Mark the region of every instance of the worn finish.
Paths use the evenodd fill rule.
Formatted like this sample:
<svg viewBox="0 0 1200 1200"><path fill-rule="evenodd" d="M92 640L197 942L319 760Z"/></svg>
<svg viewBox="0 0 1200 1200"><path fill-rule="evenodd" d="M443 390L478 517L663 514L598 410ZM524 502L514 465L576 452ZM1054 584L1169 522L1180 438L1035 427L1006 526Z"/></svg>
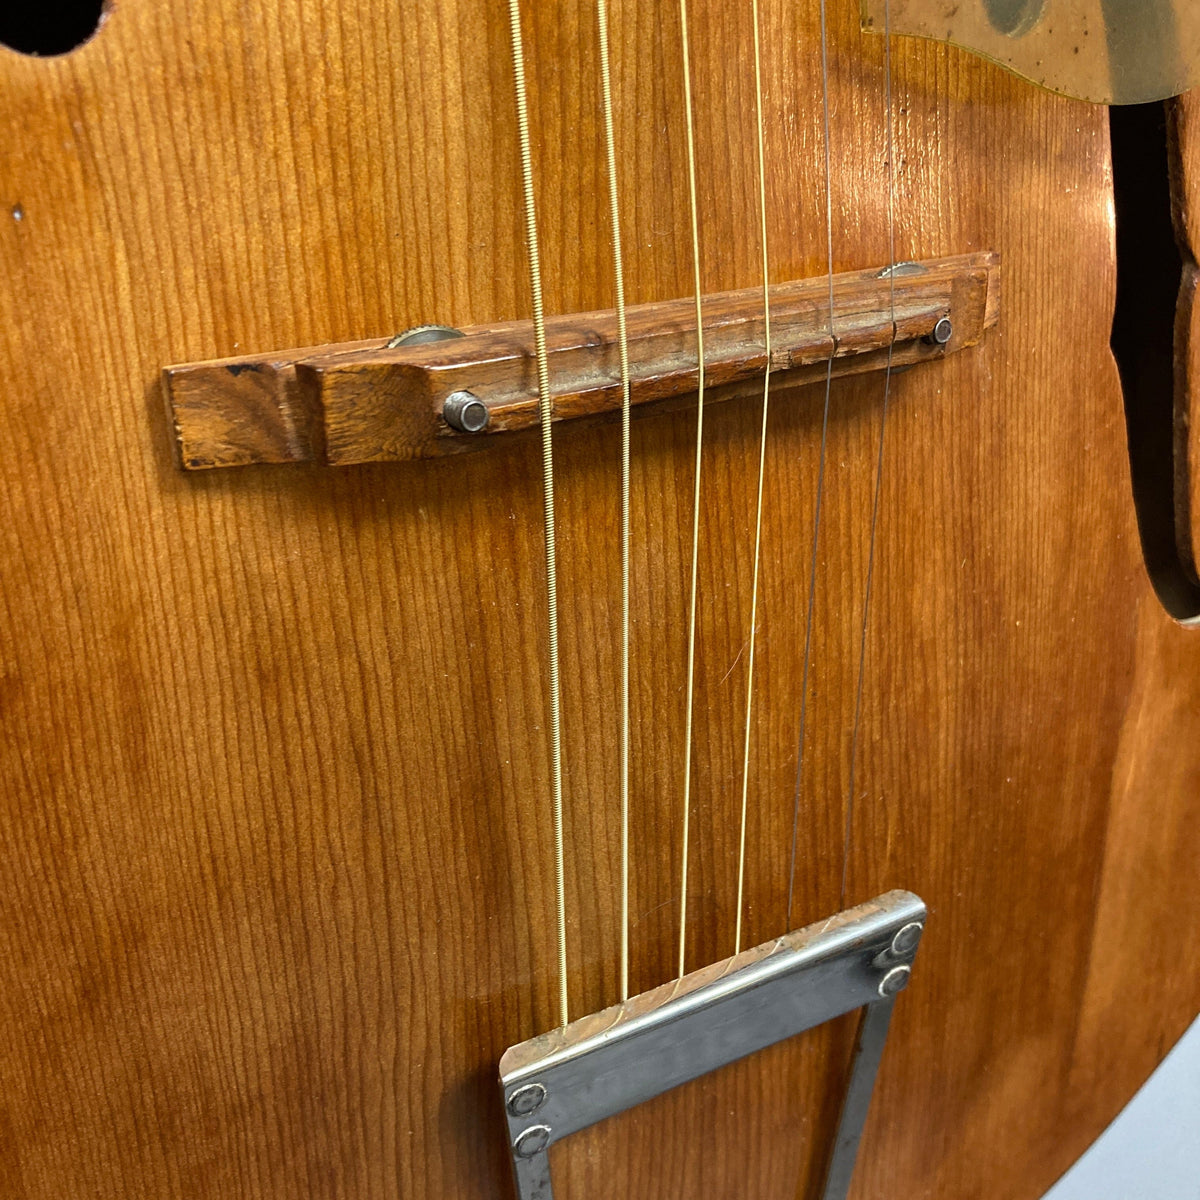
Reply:
<svg viewBox="0 0 1200 1200"><path fill-rule="evenodd" d="M511 1194L494 1072L503 1048L552 1027L555 1003L537 447L403 465L179 473L158 382L162 364L386 336L433 316L457 326L528 317L504 12L479 0L421 4L400 21L391 2L125 0L78 54L43 62L0 53L0 438L0 1022L0 1196L490 1199ZM792 914L787 914L809 548L821 438L822 388L772 406L765 503L744 943L752 945L838 909L848 853L847 905L895 886L920 893L932 911L918 973L897 1008L856 1175L855 1195L1032 1200L1081 1152L1197 1012L1195 877L1200 644L1164 616L1143 576L1130 504L1120 398L1108 350L1113 273L1106 119L940 45L896 43L894 111L897 258L998 251L1004 264L1004 316L980 346L892 379L849 846L843 836L882 377L836 381L831 398ZM817 1194L854 1030L842 1023L745 1061L556 1146L553 1173L560 1196L792 1197ZM609 426L558 436L571 1004L577 1016L617 1001L617 430ZM634 424L633 991L671 979L675 942L693 420L686 412ZM731 954L758 418L754 397L713 407L706 422L688 968ZM612 308L591 6L572 2L525 8L548 308L556 314ZM676 7L610 5L630 303L674 299L690 289ZM758 265L748 6L691 3L705 291L754 287ZM818 275L826 266L817 0L763 3L769 239L775 281ZM829 0L835 269L861 270L889 259L881 39L861 35L853 0Z"/></svg>
<svg viewBox="0 0 1200 1200"><path fill-rule="evenodd" d="M162 383L183 468L198 469L266 462L318 460L337 465L431 457L497 446L497 436L539 428L532 322L517 320L464 329L461 337L396 347L375 342L166 367ZM999 262L985 253L914 265L897 278L883 277L880 269L841 274L833 280L832 300L827 276L776 284L770 290L773 373L780 388L823 381L831 361L836 376L910 366L975 345L999 318ZM560 422L620 413L622 389L615 312L550 316L546 332L554 418ZM631 403L641 416L662 410L664 402L695 395L698 377L693 299L634 305L626 314ZM707 399L712 402L760 392L766 363L762 286L703 297ZM442 414L448 396L465 392L487 407L485 436L463 436Z"/></svg>
<svg viewBox="0 0 1200 1200"><path fill-rule="evenodd" d="M324 460L324 425L319 396L299 381L296 368L299 361L310 363L323 355L385 349L388 339L303 348L166 367L163 372L162 386L178 464L186 470Z"/></svg>
<svg viewBox="0 0 1200 1200"><path fill-rule="evenodd" d="M1063 94L1100 103L1132 104L1163 100L1200 84L1200 13L1190 0L861 0L864 24L879 31L889 24L894 33L939 39L975 51L1041 85Z"/></svg>

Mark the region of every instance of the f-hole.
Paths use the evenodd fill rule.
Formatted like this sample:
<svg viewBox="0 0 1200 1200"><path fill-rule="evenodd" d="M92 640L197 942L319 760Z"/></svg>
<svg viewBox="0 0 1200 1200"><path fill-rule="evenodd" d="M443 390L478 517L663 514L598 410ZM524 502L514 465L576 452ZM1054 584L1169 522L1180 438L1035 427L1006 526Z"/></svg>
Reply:
<svg viewBox="0 0 1200 1200"><path fill-rule="evenodd" d="M34 56L53 56L67 53L79 47L95 33L102 21L106 0L5 0L0 6L0 43L18 52Z"/></svg>
<svg viewBox="0 0 1200 1200"><path fill-rule="evenodd" d="M1177 538L1190 533L1176 528L1175 338L1176 313L1184 264L1173 226L1168 125L1163 103L1110 108L1110 120L1116 216L1117 290L1111 346L1118 365L1124 397L1134 501L1145 564L1160 601L1175 619L1188 622L1200 617L1200 583L1181 558Z"/></svg>

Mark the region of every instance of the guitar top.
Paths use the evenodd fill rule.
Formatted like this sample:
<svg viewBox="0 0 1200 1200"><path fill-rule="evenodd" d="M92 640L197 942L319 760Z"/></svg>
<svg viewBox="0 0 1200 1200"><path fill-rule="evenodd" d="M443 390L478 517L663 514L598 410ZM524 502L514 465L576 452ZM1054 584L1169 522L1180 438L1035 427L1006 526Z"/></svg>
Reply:
<svg viewBox="0 0 1200 1200"><path fill-rule="evenodd" d="M1037 1200L1112 1119L1199 1011L1200 635L1195 630L1193 345L1170 277L1157 391L1142 406L1133 368L1110 350L1119 289L1140 258L1119 250L1108 110L1048 92L955 45L864 28L858 0L608 0L538 0L509 8L482 0L119 0L79 48L47 56L0 49L0 687L0 1199L479 1200L515 1195L501 1058L510 1047L597 1045L594 1014L645 1021L735 974L782 944L808 972L843 915L895 890L918 897L864 962L837 960L856 1004L897 968L893 942L923 902L919 956L910 942L849 1195ZM552 1145L556 1197L825 1197L857 1027L849 1012L768 1045L745 1034L739 999L737 1044L765 1048L693 1079L680 1044L664 1051L679 1084ZM1196 144L1190 98L1173 104L1158 184L1167 247L1174 185L1190 321ZM1162 438L1137 436L1162 401Z"/></svg>

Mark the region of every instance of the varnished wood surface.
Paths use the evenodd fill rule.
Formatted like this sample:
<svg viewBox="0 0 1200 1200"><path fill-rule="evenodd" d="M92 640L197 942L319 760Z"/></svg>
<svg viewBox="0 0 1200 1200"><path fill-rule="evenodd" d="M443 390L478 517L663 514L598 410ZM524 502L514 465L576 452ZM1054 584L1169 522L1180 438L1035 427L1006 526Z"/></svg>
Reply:
<svg viewBox="0 0 1200 1200"><path fill-rule="evenodd" d="M157 380L161 364L376 337L431 319L461 325L528 316L506 31L501 5L376 3L125 0L78 54L45 62L0 54L0 262L0 506L0 962L1 1195L28 1200L68 1197L505 1197L510 1190L494 1071L504 1048L554 1025L553 899L545 741L543 586L536 447L396 467L269 467L188 477L175 468ZM849 845L846 802L882 379L838 381L831 396L792 909L788 905L809 554L822 425L820 387L772 399L750 802L747 944L821 918L848 904L895 886L919 892L932 911L913 984L898 1003L854 1194L1034 1200L1109 1120L1197 1012L1200 643L1164 616L1143 574L1130 502L1120 397L1108 349L1114 267L1105 118L940 46L896 43L893 119L897 258L996 250L1004 257L1004 319L982 346L892 380ZM562 1197L811 1196L853 1031L841 1024L728 1069L557 1148ZM617 1000L617 431L605 427L558 439L571 1002L575 1016ZM636 423L634 447L633 987L643 991L674 973L693 423L681 414ZM689 968L731 953L759 406L751 397L712 408L704 458ZM525 9L549 311L612 306L591 6L570 2ZM677 9L621 2L611 5L630 302L677 298L690 288ZM705 290L753 287L758 268L749 5L691 4ZM825 270L818 4L763 4L770 250L776 280ZM855 0L830 0L834 268L859 270L889 257L881 41L859 34Z"/></svg>
<svg viewBox="0 0 1200 1200"><path fill-rule="evenodd" d="M390 339L382 339L294 349L165 367L162 374L163 398L174 435L174 444L178 465L187 470L279 463L322 461L324 448L322 415L318 398L297 379L296 363L325 355L384 348Z"/></svg>
<svg viewBox="0 0 1200 1200"><path fill-rule="evenodd" d="M539 428L532 322L519 320L463 329L460 337L397 347L376 341L165 367L162 382L181 466L188 470L312 459L338 465L405 460L497 447L495 437ZM881 278L881 268L827 277L814 277L771 286L771 369L778 387L794 387L846 375L913 366L976 345L999 318L1000 266L995 256L985 253L908 266L899 279ZM550 315L546 335L553 416L559 422L619 414L623 395L615 312ZM641 416L663 411L663 402L695 397L698 378L694 299L634 305L626 312L631 404ZM762 286L703 297L707 403L761 392L767 360ZM490 410L487 428L474 434L456 431L441 415L447 397L466 390ZM953 333L940 344L932 335L941 319L951 319Z"/></svg>

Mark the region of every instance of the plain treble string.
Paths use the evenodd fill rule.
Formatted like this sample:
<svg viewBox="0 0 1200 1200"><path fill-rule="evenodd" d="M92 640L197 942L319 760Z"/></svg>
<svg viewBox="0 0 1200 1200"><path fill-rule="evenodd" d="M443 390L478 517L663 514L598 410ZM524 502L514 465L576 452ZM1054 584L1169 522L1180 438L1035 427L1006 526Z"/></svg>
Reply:
<svg viewBox="0 0 1200 1200"><path fill-rule="evenodd" d="M554 477L552 441L552 412L532 162L524 57L519 0L508 0L516 97L518 132L531 291L540 420L542 434L543 510L547 580L547 615L551 777L560 1019L563 1026L568 1024L567 957L566 938L562 758Z"/></svg>
<svg viewBox="0 0 1200 1200"><path fill-rule="evenodd" d="M679 0L686 121L689 195L694 277L695 313L698 365L698 387L693 500L693 516L686 696L685 754L683 800L679 963L679 977L685 974L691 773L693 738L694 682L697 590L705 375L701 290L702 282L697 205L693 114L686 0Z"/></svg>
<svg viewBox="0 0 1200 1200"><path fill-rule="evenodd" d="M629 996L629 915L630 869L629 825L630 683L630 492L631 396L625 304L624 271L619 208L612 97L607 0L597 0L602 103L611 225L621 390L620 558L621 562L620 701L619 779L621 834L621 905L620 990L622 1002Z"/></svg>
<svg viewBox="0 0 1200 1200"><path fill-rule="evenodd" d="M826 0L820 0L820 18L826 221L829 322L831 349L827 367L813 527L804 647L793 824L787 903L787 928L792 929L792 922L805 731L808 702L808 686L818 563L819 539L831 394L833 361L837 348L834 316L833 250L831 152L827 22Z"/></svg>
<svg viewBox="0 0 1200 1200"><path fill-rule="evenodd" d="M758 179L762 273L765 364L761 420L754 543L752 592L747 674L747 690L743 752L741 808L739 840L735 943L734 954L740 953L743 923L748 793L760 561L760 553L769 404L772 344L771 340L764 142L763 100L758 0L751 0L753 31L756 108Z"/></svg>

